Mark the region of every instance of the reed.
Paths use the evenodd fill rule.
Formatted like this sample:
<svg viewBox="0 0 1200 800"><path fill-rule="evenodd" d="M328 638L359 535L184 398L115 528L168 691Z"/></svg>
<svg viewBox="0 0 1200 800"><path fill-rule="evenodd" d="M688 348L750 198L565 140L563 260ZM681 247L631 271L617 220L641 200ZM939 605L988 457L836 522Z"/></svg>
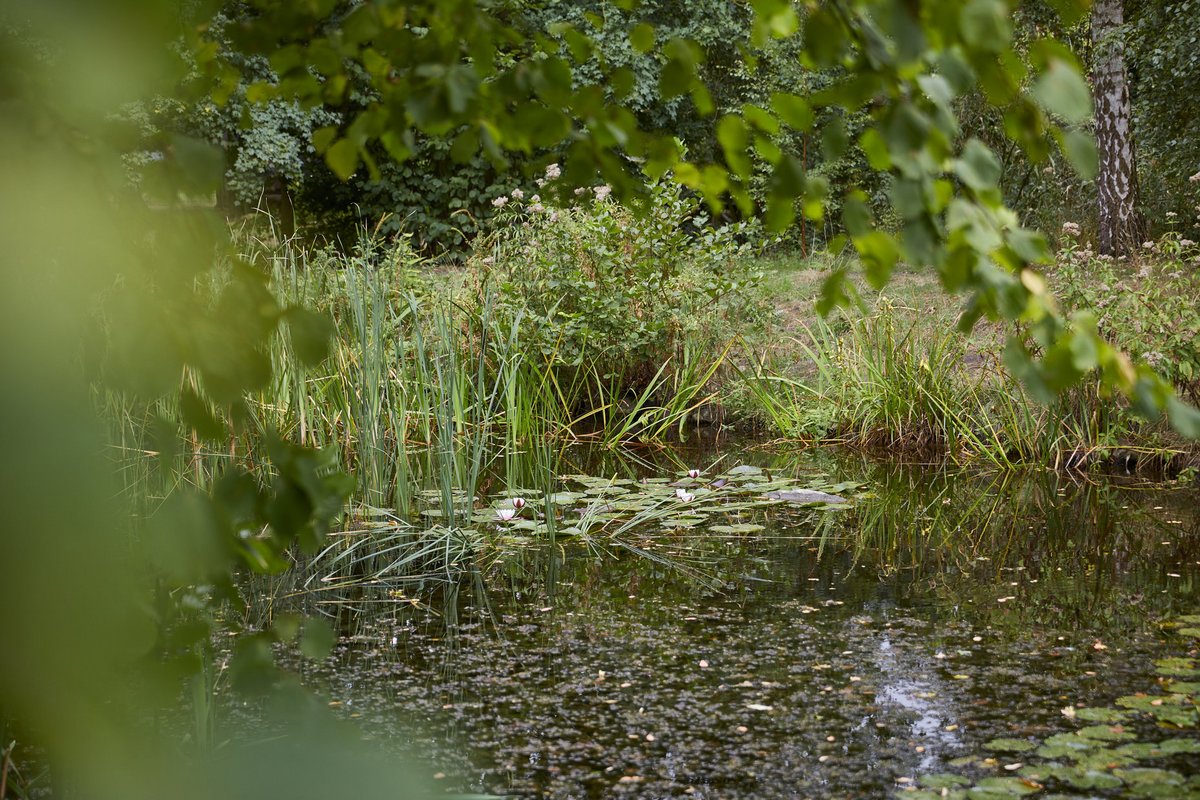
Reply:
<svg viewBox="0 0 1200 800"><path fill-rule="evenodd" d="M1067 394L1050 406L1038 403L987 353L969 358L966 343L957 332L923 326L905 310L882 302L871 315L820 320L803 327L794 350L804 357L800 374L786 374L779 364L762 363L738 369L754 412L780 435L812 442L838 442L858 447L951 459L956 462L982 462L1003 470L1030 462L1061 466L1079 453L1115 447L1122 438L1136 435L1127 414L1118 413L1116 404L1086 385Z"/></svg>

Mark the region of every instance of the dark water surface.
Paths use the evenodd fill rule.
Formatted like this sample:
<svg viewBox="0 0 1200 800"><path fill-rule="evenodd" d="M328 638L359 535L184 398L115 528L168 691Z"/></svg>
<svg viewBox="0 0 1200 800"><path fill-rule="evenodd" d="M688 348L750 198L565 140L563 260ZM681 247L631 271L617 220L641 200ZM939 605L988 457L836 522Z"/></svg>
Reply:
<svg viewBox="0 0 1200 800"><path fill-rule="evenodd" d="M1000 736L1035 741L1084 725L1063 715L1064 707L1110 706L1119 696L1156 689L1155 659L1189 654L1186 645L1160 628L1161 620L1200 611L1200 506L1196 490L1103 477L1073 478L1049 472L997 475L873 462L854 457L750 451L727 456L718 470L745 463L804 480L862 483L849 509L747 508L719 521L736 531L712 532L709 525L675 531L652 525L612 541L560 538L553 544L514 537L447 582L432 576L423 590L387 585L307 595L310 607L336 618L343 635L332 659L299 667L305 679L373 738L421 759L447 792L529 797L851 798L892 796L932 773L951 771L973 780L1015 774L1014 756L991 753L984 744ZM709 467L715 454L683 451L621 459L568 451L557 471L626 478L675 477L683 466ZM1200 774L1200 754L1152 761L1185 777ZM1049 785L1064 796L1149 796ZM1200 782L1175 794L1157 796L1199 796ZM1149 738L1173 735L1151 725ZM491 488L503 496L503 477Z"/></svg>

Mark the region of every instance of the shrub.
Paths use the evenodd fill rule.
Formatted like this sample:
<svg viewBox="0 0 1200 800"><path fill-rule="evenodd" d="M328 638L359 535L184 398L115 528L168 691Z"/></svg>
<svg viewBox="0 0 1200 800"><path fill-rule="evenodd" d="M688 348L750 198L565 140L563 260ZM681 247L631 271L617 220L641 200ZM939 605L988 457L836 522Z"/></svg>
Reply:
<svg viewBox="0 0 1200 800"><path fill-rule="evenodd" d="M1078 227L1067 222L1053 277L1060 296L1069 309L1095 309L1101 334L1137 360L1144 361L1173 382L1178 390L1195 401L1200 400L1200 245L1173 229L1156 241L1144 243L1141 254L1131 259L1098 255L1078 241Z"/></svg>
<svg viewBox="0 0 1200 800"><path fill-rule="evenodd" d="M769 317L762 272L753 262L755 225L743 222L714 228L696 200L666 181L651 184L643 209L630 209L610 199L608 186L576 191L582 202L573 208L560 208L518 190L493 202L502 209L496 220L503 227L482 242L473 259L498 289L497 311L521 329L521 341L554 367L590 383L590 400L604 395L604 390L637 391L648 385L668 361L675 370L694 367L698 360L719 358L729 340L763 331Z"/></svg>

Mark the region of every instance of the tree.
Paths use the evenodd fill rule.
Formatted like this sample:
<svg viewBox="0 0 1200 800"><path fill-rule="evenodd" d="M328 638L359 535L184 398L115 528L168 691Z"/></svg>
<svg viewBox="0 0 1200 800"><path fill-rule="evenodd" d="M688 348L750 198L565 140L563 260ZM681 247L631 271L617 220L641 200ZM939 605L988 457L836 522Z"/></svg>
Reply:
<svg viewBox="0 0 1200 800"><path fill-rule="evenodd" d="M1096 107L1096 136L1099 155L1098 187L1099 205L1099 248L1101 253L1112 255L1126 254L1142 240L1146 226L1138 210L1138 179L1131 104L1125 65L1124 22L1124 0L1095 0L1091 15L1092 37L1096 52L1092 74Z"/></svg>

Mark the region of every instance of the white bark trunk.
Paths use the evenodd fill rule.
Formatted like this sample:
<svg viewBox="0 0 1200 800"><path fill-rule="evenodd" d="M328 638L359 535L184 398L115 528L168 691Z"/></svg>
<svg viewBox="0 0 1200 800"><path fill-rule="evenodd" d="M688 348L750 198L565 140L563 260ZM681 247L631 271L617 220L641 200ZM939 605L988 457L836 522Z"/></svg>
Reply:
<svg viewBox="0 0 1200 800"><path fill-rule="evenodd" d="M1099 154L1098 190L1099 198L1099 248L1101 253L1116 255L1129 253L1141 238L1145 227L1137 211L1138 191L1131 107L1126 76L1123 34L1120 30L1124 23L1123 0L1094 0L1091 23L1095 57L1092 77L1096 106L1096 135Z"/></svg>

